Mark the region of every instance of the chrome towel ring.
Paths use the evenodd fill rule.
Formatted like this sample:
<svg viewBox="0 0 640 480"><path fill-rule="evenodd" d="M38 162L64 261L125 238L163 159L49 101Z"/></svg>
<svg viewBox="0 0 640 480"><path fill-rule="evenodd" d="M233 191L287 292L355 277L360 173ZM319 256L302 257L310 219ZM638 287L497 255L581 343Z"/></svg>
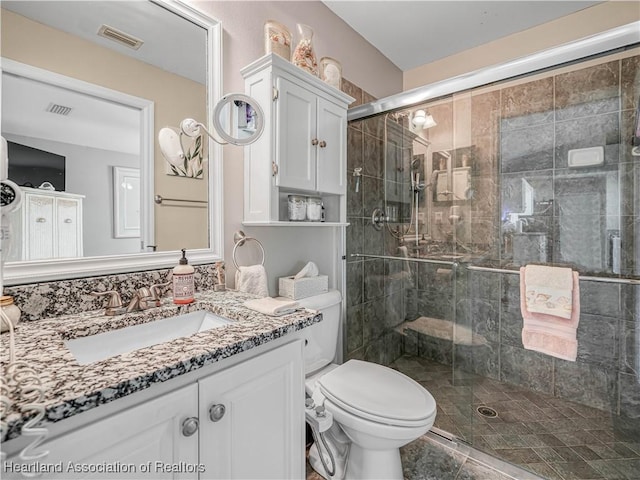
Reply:
<svg viewBox="0 0 640 480"><path fill-rule="evenodd" d="M248 241L252 241L256 242L260 249L262 253L262 259L260 263L262 265L264 265L265 255L265 251L263 246L260 241L255 238L246 236L246 235L243 231L239 230L234 235L234 242L235 242L232 254L232 258L234 266L239 269L236 257L237 248L244 245Z"/></svg>

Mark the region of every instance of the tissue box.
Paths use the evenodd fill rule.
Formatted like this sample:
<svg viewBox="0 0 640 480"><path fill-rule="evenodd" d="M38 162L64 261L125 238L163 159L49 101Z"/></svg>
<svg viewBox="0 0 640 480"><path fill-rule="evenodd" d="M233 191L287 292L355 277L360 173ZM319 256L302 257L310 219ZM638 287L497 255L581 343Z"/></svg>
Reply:
<svg viewBox="0 0 640 480"><path fill-rule="evenodd" d="M296 280L293 276L279 278L279 295L285 297L296 300L324 293L328 291L328 275L319 275L314 277L304 277Z"/></svg>

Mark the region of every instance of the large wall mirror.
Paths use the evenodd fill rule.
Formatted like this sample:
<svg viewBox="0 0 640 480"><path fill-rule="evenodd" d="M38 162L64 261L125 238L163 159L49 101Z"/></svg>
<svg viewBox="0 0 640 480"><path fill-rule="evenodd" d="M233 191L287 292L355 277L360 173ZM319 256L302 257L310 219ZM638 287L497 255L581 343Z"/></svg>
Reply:
<svg viewBox="0 0 640 480"><path fill-rule="evenodd" d="M180 248L187 248L192 264L222 259L222 181L221 148L204 134L184 144L187 160L177 168L167 163L160 152L156 134L161 128L179 124L187 116L209 127L214 103L221 97L221 28L218 21L176 0L126 1L21 1L2 1L2 136L8 141L9 179L22 187L23 199L21 207L5 217L12 227L12 241L3 243L4 285L157 268L175 264Z"/></svg>

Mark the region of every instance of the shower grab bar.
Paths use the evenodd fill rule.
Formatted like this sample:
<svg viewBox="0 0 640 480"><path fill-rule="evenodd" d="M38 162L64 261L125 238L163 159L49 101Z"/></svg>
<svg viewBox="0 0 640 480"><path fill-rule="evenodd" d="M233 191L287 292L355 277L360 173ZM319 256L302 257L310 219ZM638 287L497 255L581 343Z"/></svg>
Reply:
<svg viewBox="0 0 640 480"><path fill-rule="evenodd" d="M409 261L419 263L426 263L444 265L451 266L455 268L459 266L459 262L425 259L409 257L401 257L380 255L363 254L353 253L349 255L352 257L370 258L395 260L402 261Z"/></svg>
<svg viewBox="0 0 640 480"><path fill-rule="evenodd" d="M403 261L408 261L420 263L426 263L452 266L456 269L460 264L457 262L436 260L407 257L403 257L379 255L364 254L352 253L350 257L370 258L385 259ZM609 283L614 283L636 285L640 285L640 279L628 278L596 277L598 276L584 276L580 275L578 279L585 281L591 281ZM468 270L489 272L496 273L519 274L519 270L502 269L500 268L469 265L465 266Z"/></svg>
<svg viewBox="0 0 640 480"><path fill-rule="evenodd" d="M592 281L608 283L615 283L636 285L640 285L640 279L626 278L596 277L598 276L584 276L580 275L578 279L585 281ZM465 267L469 270L490 272L497 273L520 274L519 270L514 270L504 269L489 267L485 267L469 265L470 266Z"/></svg>

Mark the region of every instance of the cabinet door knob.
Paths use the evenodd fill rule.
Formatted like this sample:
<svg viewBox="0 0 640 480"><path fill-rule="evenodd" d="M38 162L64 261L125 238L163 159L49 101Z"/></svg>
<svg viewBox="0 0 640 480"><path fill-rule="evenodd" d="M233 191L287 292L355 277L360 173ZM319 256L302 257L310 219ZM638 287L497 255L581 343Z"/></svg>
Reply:
<svg viewBox="0 0 640 480"><path fill-rule="evenodd" d="M39 223L44 223L46 222L46 218L42 217L38 217L37 219L36 217L36 222Z"/></svg>
<svg viewBox="0 0 640 480"><path fill-rule="evenodd" d="M315 138L311 140L311 144L314 146L317 146L319 142L318 139Z"/></svg>
<svg viewBox="0 0 640 480"><path fill-rule="evenodd" d="M216 422L220 421L223 417L226 411L225 405L221 404L215 404L210 407L209 412L209 416L211 421Z"/></svg>
<svg viewBox="0 0 640 480"><path fill-rule="evenodd" d="M198 418L194 417L189 417L183 421L182 426L182 434L187 437L191 436L197 432L199 425Z"/></svg>
<svg viewBox="0 0 640 480"><path fill-rule="evenodd" d="M321 148L325 148L327 144L326 145L326 141L323 140L319 142L320 149Z"/></svg>
<svg viewBox="0 0 640 480"><path fill-rule="evenodd" d="M70 218L66 218L64 221L64 223L68 224L72 223L72 220Z"/></svg>

